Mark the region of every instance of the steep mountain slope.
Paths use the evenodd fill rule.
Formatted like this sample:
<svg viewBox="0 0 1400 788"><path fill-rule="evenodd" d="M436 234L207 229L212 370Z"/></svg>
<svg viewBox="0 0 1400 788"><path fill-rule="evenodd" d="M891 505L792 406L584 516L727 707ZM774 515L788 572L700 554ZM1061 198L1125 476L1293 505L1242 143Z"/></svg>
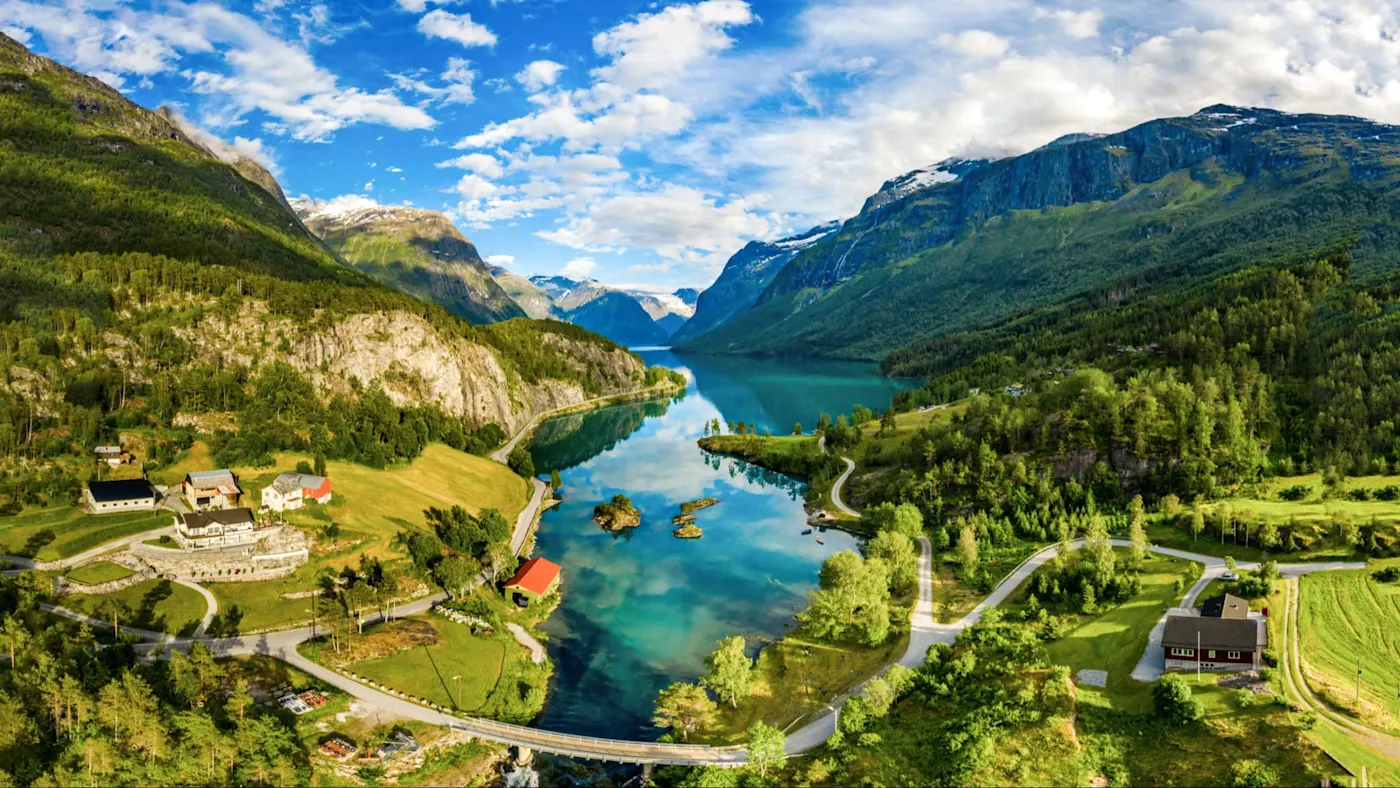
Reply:
<svg viewBox="0 0 1400 788"><path fill-rule="evenodd" d="M660 329L665 333L669 340L694 314L695 299L699 294L692 288L683 288L671 293L658 293L636 290L625 291L635 298Z"/></svg>
<svg viewBox="0 0 1400 788"><path fill-rule="evenodd" d="M1130 278L1166 267L1209 272L1238 259L1310 251L1355 238L1354 266L1362 274L1400 265L1400 129L1358 118L1285 114L1270 110L1214 106L1188 117L1157 120L1107 136L1072 135L1025 155L997 161L951 161L889 181L839 232L802 251L775 276L748 312L685 346L700 351L761 354L792 353L877 358L904 344L986 324L1081 293L1108 278Z"/></svg>
<svg viewBox="0 0 1400 788"><path fill-rule="evenodd" d="M591 279L572 279L560 276L549 277L535 276L529 281L551 299L553 305L563 319L628 346L664 344L671 334L657 324L633 295L607 287Z"/></svg>
<svg viewBox="0 0 1400 788"><path fill-rule="evenodd" d="M496 281L474 247L442 213L403 206L385 206L366 199L342 198L326 203L300 198L289 203L306 226L351 265L378 281L406 293L441 304L447 311L476 323L495 322L526 314Z"/></svg>
<svg viewBox="0 0 1400 788"><path fill-rule="evenodd" d="M339 261L264 185L255 184L162 116L139 107L108 86L40 57L0 34L0 328L11 373L0 386L0 430L21 441L80 412L88 422L138 425L207 424L249 429L255 447L298 446L328 430L344 456L373 460L404 455L428 437L453 436L464 446L463 428L518 427L540 410L642 385L645 369L639 359L605 339L564 323L520 320L472 327L439 307L390 289ZM345 403L379 402L363 423L346 423L349 407L322 409L336 395ZM18 412L33 416L18 430Z"/></svg>
<svg viewBox="0 0 1400 788"><path fill-rule="evenodd" d="M549 295L527 278L499 266L491 268L492 276L510 298L518 304L529 317L537 319L563 319L562 314L554 305Z"/></svg>
<svg viewBox="0 0 1400 788"><path fill-rule="evenodd" d="M771 243L752 241L729 259L717 280L696 298L694 315L672 337L672 343L683 347L686 342L725 323L748 310L781 269L802 250L836 232L840 225L834 222L811 229L804 233Z"/></svg>

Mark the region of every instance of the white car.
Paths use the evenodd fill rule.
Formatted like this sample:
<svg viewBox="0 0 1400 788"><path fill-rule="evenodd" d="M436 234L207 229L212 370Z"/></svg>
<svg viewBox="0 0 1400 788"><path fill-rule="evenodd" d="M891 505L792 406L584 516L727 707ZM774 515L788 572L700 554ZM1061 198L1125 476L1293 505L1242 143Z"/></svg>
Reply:
<svg viewBox="0 0 1400 788"><path fill-rule="evenodd" d="M1233 572L1226 572L1220 576L1220 579L1226 581L1237 581L1239 578L1237 574Z"/></svg>

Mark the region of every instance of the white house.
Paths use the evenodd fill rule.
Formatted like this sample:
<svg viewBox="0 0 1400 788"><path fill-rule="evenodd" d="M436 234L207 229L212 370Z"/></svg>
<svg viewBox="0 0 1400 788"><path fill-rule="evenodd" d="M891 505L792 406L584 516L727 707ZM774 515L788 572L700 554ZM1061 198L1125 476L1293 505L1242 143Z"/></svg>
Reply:
<svg viewBox="0 0 1400 788"><path fill-rule="evenodd" d="M246 507L224 510L186 514L182 513L175 516L176 540L186 550L216 549L251 544L257 541L253 513Z"/></svg>
<svg viewBox="0 0 1400 788"><path fill-rule="evenodd" d="M263 488L261 495L262 506L273 511L282 511L300 509L307 500L323 504L329 502L332 497L330 480L326 477L290 472L279 475L270 486Z"/></svg>
<svg viewBox="0 0 1400 788"><path fill-rule="evenodd" d="M145 478L113 481L95 481L90 483L85 494L88 509L97 514L102 514L126 511L145 510L154 510L157 496L153 486Z"/></svg>

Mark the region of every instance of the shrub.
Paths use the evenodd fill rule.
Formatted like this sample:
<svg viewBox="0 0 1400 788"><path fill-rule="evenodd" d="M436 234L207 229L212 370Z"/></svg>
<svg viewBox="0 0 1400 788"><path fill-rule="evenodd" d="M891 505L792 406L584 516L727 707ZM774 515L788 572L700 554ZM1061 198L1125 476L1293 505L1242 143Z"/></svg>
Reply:
<svg viewBox="0 0 1400 788"><path fill-rule="evenodd" d="M1372 573L1372 577L1379 582L1393 582L1400 581L1400 567L1394 566L1390 566Z"/></svg>
<svg viewBox="0 0 1400 788"><path fill-rule="evenodd" d="M1274 674L1273 668L1265 667L1259 671L1261 680L1267 683L1273 680Z"/></svg>
<svg viewBox="0 0 1400 788"><path fill-rule="evenodd" d="M1374 494L1376 499L1382 501L1392 501L1400 499L1400 486L1392 484L1375 490Z"/></svg>
<svg viewBox="0 0 1400 788"><path fill-rule="evenodd" d="M1198 722L1204 715L1204 708L1200 701L1194 699L1191 687L1182 676L1175 674L1165 674L1157 680L1152 691L1155 711L1157 715L1172 724L1182 726Z"/></svg>
<svg viewBox="0 0 1400 788"><path fill-rule="evenodd" d="M1278 783L1278 776L1274 769L1261 761L1254 759L1247 759L1236 762L1231 768L1231 784L1239 788L1268 788Z"/></svg>
<svg viewBox="0 0 1400 788"><path fill-rule="evenodd" d="M1280 499L1286 501L1299 501L1305 499L1310 493L1310 488L1305 485L1294 485L1287 488L1280 490L1278 494Z"/></svg>

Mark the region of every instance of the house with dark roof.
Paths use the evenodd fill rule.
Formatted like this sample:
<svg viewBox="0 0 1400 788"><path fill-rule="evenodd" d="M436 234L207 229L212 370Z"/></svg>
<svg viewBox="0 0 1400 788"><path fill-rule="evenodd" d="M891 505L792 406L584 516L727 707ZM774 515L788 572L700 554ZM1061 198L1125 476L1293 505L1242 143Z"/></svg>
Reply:
<svg viewBox="0 0 1400 788"><path fill-rule="evenodd" d="M157 497L155 488L146 479L131 479L114 481L96 481L90 482L85 494L87 509L96 514L103 514L128 511L145 510L154 510Z"/></svg>
<svg viewBox="0 0 1400 788"><path fill-rule="evenodd" d="M561 566L542 558L534 558L525 562L503 588L505 594L519 606L524 607L546 596L557 589L560 580Z"/></svg>
<svg viewBox="0 0 1400 788"><path fill-rule="evenodd" d="M1267 643L1266 629L1262 619L1174 615L1167 618L1162 640L1166 670L1236 671L1260 668L1260 653Z"/></svg>
<svg viewBox="0 0 1400 788"><path fill-rule="evenodd" d="M176 514L175 519L175 538L182 548L188 550L220 549L252 544L257 541L256 524L252 511L246 507L214 511Z"/></svg>
<svg viewBox="0 0 1400 788"><path fill-rule="evenodd" d="M196 511L205 511L213 509L223 509L238 506L242 493L236 476L228 469L192 472L187 474L182 485L183 494L190 507Z"/></svg>
<svg viewBox="0 0 1400 788"><path fill-rule="evenodd" d="M1227 593L1205 600L1202 605L1200 616L1214 618L1241 619L1247 619L1250 610L1248 601Z"/></svg>

